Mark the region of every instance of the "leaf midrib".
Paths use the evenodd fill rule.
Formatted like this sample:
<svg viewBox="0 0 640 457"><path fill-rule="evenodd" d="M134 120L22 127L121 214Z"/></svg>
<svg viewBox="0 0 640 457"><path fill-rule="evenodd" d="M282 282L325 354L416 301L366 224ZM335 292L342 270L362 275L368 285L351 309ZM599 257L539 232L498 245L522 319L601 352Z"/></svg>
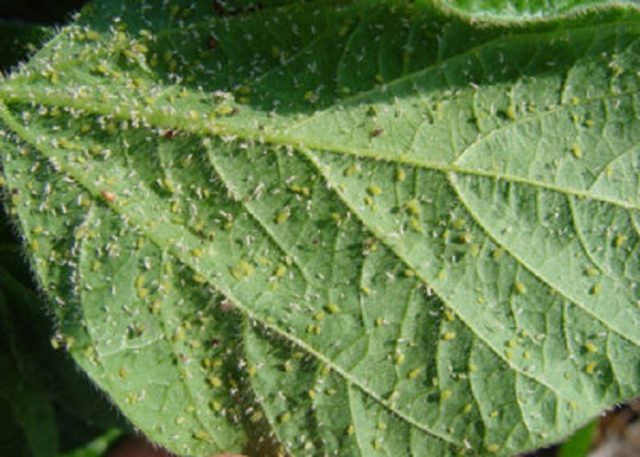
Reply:
<svg viewBox="0 0 640 457"><path fill-rule="evenodd" d="M163 128L178 129L201 136L213 135L218 136L230 135L242 140L265 142L280 146L291 146L350 155L360 159L372 159L397 164L402 164L433 171L483 177L527 185L585 199L599 201L627 209L640 210L640 202L632 202L593 194L589 192L510 174L464 167L456 164L465 154L486 139L522 123L529 122L567 109L607 100L614 100L638 94L639 90L633 90L582 99L577 105L561 102L556 106L533 113L527 113L515 120L481 134L458 155L452 163L447 163L409 158L403 155L396 157L388 157L385 152L370 148L346 148L336 144L328 144L306 140L286 133L309 122L314 122L319 118L334 113L333 106L314 113L282 131L271 134L255 129L239 127L217 118L214 126L207 126L204 121L194 122L185 118L180 126L171 120L177 120L158 111L149 110L144 105L135 109L145 108L145 121L151 121L152 126ZM55 94L50 91L35 90L25 91L18 82L17 87L0 87L0 99L7 98L6 102L19 101L53 105L61 108L72 107L94 114L107 115L119 120L133 120L131 116L125 114L129 109L111 109L105 104L84 103L72 96ZM441 70L447 65L499 43L506 38L501 34L496 37L464 51L453 55L419 70L401 76L382 86L387 90L411 81L427 72ZM377 86L341 100L340 105L353 104L381 93L381 88ZM524 33L510 38L528 40L556 35L564 30L543 30L543 31ZM617 28L623 26L638 26L638 22L633 22L628 21L613 21L597 25L598 29ZM593 29L593 25L572 26L571 31L577 33ZM277 70L280 66L265 72L256 78L261 79ZM335 0L339 3L354 4L349 1ZM287 9L293 5L286 5L277 8ZM323 32L313 41L318 43Z"/></svg>
<svg viewBox="0 0 640 457"><path fill-rule="evenodd" d="M230 137L236 140L270 144L276 146L292 147L301 150L314 150L351 156L360 159L370 159L395 164L401 164L432 171L490 178L497 181L504 181L526 185L580 198L606 203L626 209L640 210L640 204L603 196L542 181L525 178L521 176L460 166L456 164L414 159L401 154L397 157L388 157L387 153L371 148L363 148L343 147L337 144L328 144L303 138L238 126L216 120L215 124L208 124L204 121L169 115L157 110L146 110L143 117L145 124L151 127L184 131L202 137L212 136L221 138ZM117 120L126 121L137 120L128 114L132 111L138 113L144 110L144 106L119 106L114 110L104 104L81 101L73 96L38 89L26 90L19 87L17 91L0 86L0 101L5 98L7 103L34 103L62 108L71 108L81 110L84 114L105 115ZM586 99L584 104L606 100L611 100L639 94L639 89ZM541 111L524 117L519 122L530 121L575 105L560 105L554 110ZM510 123L500 128L508 128L514 124ZM487 136L499 129L493 129L486 134Z"/></svg>

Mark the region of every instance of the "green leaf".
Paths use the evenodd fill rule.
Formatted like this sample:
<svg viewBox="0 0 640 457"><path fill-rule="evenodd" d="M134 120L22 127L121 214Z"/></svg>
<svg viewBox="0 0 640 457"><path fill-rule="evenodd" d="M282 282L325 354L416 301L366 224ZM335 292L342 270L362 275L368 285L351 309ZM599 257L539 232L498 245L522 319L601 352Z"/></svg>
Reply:
<svg viewBox="0 0 640 457"><path fill-rule="evenodd" d="M112 429L107 431L81 447L65 453L61 454L61 457L100 457L104 456L109 447L119 439L122 434L120 430L116 429Z"/></svg>
<svg viewBox="0 0 640 457"><path fill-rule="evenodd" d="M594 436L598 429L598 421L593 421L577 431L558 449L558 457L586 457L591 449L594 440Z"/></svg>
<svg viewBox="0 0 640 457"><path fill-rule="evenodd" d="M29 448L23 433L19 425L16 421L11 410L11 407L4 397L0 397L0 451L4 455L10 455L18 457L30 456Z"/></svg>
<svg viewBox="0 0 640 457"><path fill-rule="evenodd" d="M476 21L503 22L507 23L518 22L538 22L561 17L577 17L589 12L607 9L623 11L636 9L637 3L632 0L558 0L551 2L535 0L531 1L474 0L439 0L435 2L446 11L451 14L464 16Z"/></svg>
<svg viewBox="0 0 640 457"><path fill-rule="evenodd" d="M0 414L3 418L3 430L0 436L0 449L7 455L42 457L55 457L58 445L53 408L43 391L34 386L27 380L21 377L4 352L0 352L0 371L2 375L0 382ZM0 300L4 299L1 295Z"/></svg>
<svg viewBox="0 0 640 457"><path fill-rule="evenodd" d="M184 456L219 452L274 453L279 445L291 454L390 455L512 454L563 438L609 406L639 393L640 214L638 90L640 18L636 8L605 7L532 25L526 17L510 25L475 24L424 2L364 1L275 5L224 13L207 2L97 2L0 88L4 172L10 197L43 291L49 295L60 326L60 342L133 423L153 440Z"/></svg>

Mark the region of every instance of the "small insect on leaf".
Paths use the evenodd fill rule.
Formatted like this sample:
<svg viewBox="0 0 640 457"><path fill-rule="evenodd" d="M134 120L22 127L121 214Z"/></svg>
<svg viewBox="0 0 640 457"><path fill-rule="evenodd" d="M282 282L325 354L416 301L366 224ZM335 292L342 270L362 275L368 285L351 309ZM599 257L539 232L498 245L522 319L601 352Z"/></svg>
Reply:
<svg viewBox="0 0 640 457"><path fill-rule="evenodd" d="M582 157L583 154L581 146L577 143L574 143L571 147L571 153L572 153L574 157L578 159Z"/></svg>
<svg viewBox="0 0 640 457"><path fill-rule="evenodd" d="M381 187L375 184L371 185L367 188L367 193L372 196L377 196L382 194L382 192L383 192Z"/></svg>
<svg viewBox="0 0 640 457"><path fill-rule="evenodd" d="M513 287L514 288L514 292L519 295L524 295L527 291L525 284L519 281L516 281Z"/></svg>

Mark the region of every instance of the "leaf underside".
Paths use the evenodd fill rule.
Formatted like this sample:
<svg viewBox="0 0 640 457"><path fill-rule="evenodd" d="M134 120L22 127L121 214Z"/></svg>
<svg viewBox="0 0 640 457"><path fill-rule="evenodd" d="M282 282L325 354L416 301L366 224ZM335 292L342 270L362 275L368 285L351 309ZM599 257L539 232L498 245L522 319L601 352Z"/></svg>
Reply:
<svg viewBox="0 0 640 457"><path fill-rule="evenodd" d="M294 455L393 455L444 456L457 453L508 455L560 439L606 408L640 392L640 255L640 126L639 119L640 21L635 8L602 4L591 12L528 25L486 21L477 27L428 3L388 2L239 2L233 9L218 1L96 2L0 87L3 166L7 189L41 285L59 321L59 339L135 425L155 441L180 454L202 456L221 451L255 454L284 451Z"/></svg>

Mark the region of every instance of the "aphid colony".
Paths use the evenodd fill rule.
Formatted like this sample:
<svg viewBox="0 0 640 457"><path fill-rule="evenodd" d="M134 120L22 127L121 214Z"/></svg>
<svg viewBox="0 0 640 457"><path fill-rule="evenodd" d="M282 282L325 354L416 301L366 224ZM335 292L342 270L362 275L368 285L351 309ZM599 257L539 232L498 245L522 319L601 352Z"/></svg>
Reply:
<svg viewBox="0 0 640 457"><path fill-rule="evenodd" d="M132 417L152 393L130 365L123 364L115 373L100 373L101 359L124 348L137 354L154 345L166 345L169 372L185 390L182 411L167 410L168 421L152 424L158 434L167 434L187 452L214 445L218 430L244 419L274 429L287 446L313 451L317 441L297 432L296 404L316 412L345 402L345 390L375 417L369 444L375 450L385 450L387 429L399 418L469 448L464 425L435 426L429 412L484 421L488 438L479 445L491 453L501 452L500 420L522 412L524 397L569 391L573 382L597 387L614 367L605 354L621 323L604 318L599 304L627 279L608 280L621 268L576 255L574 284L558 283L523 247L512 226L499 226L470 195L514 203L513 221L533 219L518 191L537 189L536 231L561 220L564 206L549 215L544 212L550 193L624 208L591 189L573 188L555 178L564 170L589 171L595 156L591 136L598 126L595 114L584 110L589 97L568 96L557 101L556 90L529 91L530 80L506 64L502 49L490 47L426 68L445 80L457 68L467 83L428 97L423 68L397 81L377 72L366 84L372 93L363 98L345 73L341 82L297 46L268 47L268 51L238 55L237 78L224 61L225 33L241 30L244 10L230 7L230 2L213 1L215 19L197 27L187 20L197 8L162 3L175 24L168 28L178 49L169 49L149 14L141 20L149 30L130 31L122 20L115 20L106 35L88 28L69 28L70 43L52 43L49 60L17 72L0 91L8 107L2 119L14 133L1 136L22 147L2 157L14 208L22 222L39 271L49 278L67 278L72 283L48 284L59 316L79 314L77 325L95 338L90 342L61 331L53 340L87 360L99 382L117 375L124 388L113 395ZM480 410L467 396L494 372L530 388L505 394L509 401ZM594 254L634 252L638 237L614 224L603 235L591 226L587 236L608 241ZM311 372L315 379L298 392L261 392L261 382L305 377ZM297 70L296 64L307 73L291 77L291 93L266 91L260 84ZM531 139L556 123L570 133L542 149ZM578 245L589 250L576 221L559 236L567 250ZM344 21L331 39L354 41L367 27ZM569 416L582 405L555 397L557 414ZM502 72L473 73L495 55L504 64ZM305 30L288 16L286 33L318 37L319 30ZM495 80L507 80L498 103L484 99ZM616 54L608 65L611 78L624 76L624 60ZM363 432L350 420L335 434L353 440ZM557 376L544 370L549 347L558 351ZM365 59L366 47L345 45L344 58ZM126 271L103 294L96 278L115 278L120 267ZM517 161L528 155L539 155L540 169ZM504 132L521 134L517 152ZM267 355L258 352L257 334L269 348ZM248 43L257 41L254 30L239 35ZM80 78L64 68L78 61ZM22 86L30 77L48 86ZM613 168L605 168L602 179L615 178ZM236 404L242 395L249 397L245 409ZM369 24L378 34L382 36L383 24ZM279 360L270 368L266 356ZM580 327L588 314L591 326ZM243 375L237 380L229 366Z"/></svg>

